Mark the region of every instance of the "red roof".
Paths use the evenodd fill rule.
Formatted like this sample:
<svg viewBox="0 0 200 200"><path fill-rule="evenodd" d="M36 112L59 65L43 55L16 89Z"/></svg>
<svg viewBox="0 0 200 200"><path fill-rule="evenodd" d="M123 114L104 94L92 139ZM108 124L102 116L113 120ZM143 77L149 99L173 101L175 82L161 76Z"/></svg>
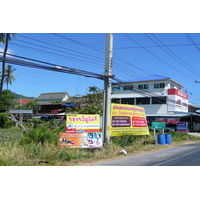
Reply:
<svg viewBox="0 0 200 200"><path fill-rule="evenodd" d="M34 100L32 99L28 99L24 100L17 100L15 101L23 105L24 104L28 103L29 102Z"/></svg>

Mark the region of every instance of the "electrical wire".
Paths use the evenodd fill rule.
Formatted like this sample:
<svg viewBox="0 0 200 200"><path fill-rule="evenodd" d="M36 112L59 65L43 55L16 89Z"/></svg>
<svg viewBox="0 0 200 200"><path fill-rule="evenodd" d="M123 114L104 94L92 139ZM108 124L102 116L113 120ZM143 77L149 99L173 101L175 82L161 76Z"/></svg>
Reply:
<svg viewBox="0 0 200 200"><path fill-rule="evenodd" d="M165 45L160 39L153 34L150 34L154 37L170 51L173 55L172 55L168 52L162 47L160 47L162 50L175 60L180 64L190 71L191 73L192 71L195 75L200 74L199 72L189 65L176 54L170 49L166 46ZM158 45L158 43L145 33L146 37L147 37L156 44Z"/></svg>
<svg viewBox="0 0 200 200"><path fill-rule="evenodd" d="M181 74L187 77L188 78L189 78L193 80L195 80L193 78L182 72L174 67L163 60L148 50L142 46L137 42L130 37L126 34L124 34L127 38L133 42L135 42L135 43L146 51L153 56L162 62L166 65L172 68Z"/></svg>
<svg viewBox="0 0 200 200"><path fill-rule="evenodd" d="M125 82L124 82L121 80L114 77L113 79L117 81L117 83L113 83L113 85L116 85L121 87L128 86L133 86L133 89L129 90L126 90L126 91L131 93L135 92L143 96L144 97L150 98L155 97L164 97L164 96L156 94L151 92L151 93L143 91L139 89L135 86L128 84ZM176 101L175 100L167 99L166 103L167 105L172 107L176 107L176 104L175 106ZM162 101L158 100L160 99L155 99L153 100L158 102L156 103L160 103L160 104L164 102Z"/></svg>
<svg viewBox="0 0 200 200"><path fill-rule="evenodd" d="M67 67L55 64L42 61L37 60L24 57L10 54L7 54L7 55L15 57L41 63L43 64L47 64L48 65L43 65L36 63L31 62L18 59L10 58L11 57L6 57L5 60L1 55L0 60L1 63L4 60L8 63L11 64L19 65L21 66L30 67L34 68L47 70L59 72L67 73L89 77L101 79L103 80L104 78L105 77L101 74L99 74L82 70ZM53 66L55 67L46 66L49 65ZM0 53L2 53L1 51Z"/></svg>
<svg viewBox="0 0 200 200"><path fill-rule="evenodd" d="M200 48L199 47L188 33L185 33L185 34L187 37L193 44L198 51L199 52L200 52Z"/></svg>
<svg viewBox="0 0 200 200"><path fill-rule="evenodd" d="M31 40L41 43L55 47L61 49L63 49L73 52L84 55L95 58L99 59L103 59L100 57L96 56L89 54L88 54L78 51L67 48L63 46L62 47L58 45L56 45L46 42L36 39L32 38L22 35L17 34L17 36L25 38ZM48 48L47 46L46 48Z"/></svg>
<svg viewBox="0 0 200 200"><path fill-rule="evenodd" d="M101 61L95 62L90 61L91 59L88 60L84 59L80 59L76 57L76 58L74 57L63 55L57 53L49 52L51 51L42 50L37 48L31 47L25 45L21 45L14 42L10 42L11 44L19 46L25 48L23 47L28 48L32 50L40 51L40 52L49 54L60 57L64 57L68 59L68 60L77 61L75 62L79 61L93 64L102 66L103 65L99 62Z"/></svg>

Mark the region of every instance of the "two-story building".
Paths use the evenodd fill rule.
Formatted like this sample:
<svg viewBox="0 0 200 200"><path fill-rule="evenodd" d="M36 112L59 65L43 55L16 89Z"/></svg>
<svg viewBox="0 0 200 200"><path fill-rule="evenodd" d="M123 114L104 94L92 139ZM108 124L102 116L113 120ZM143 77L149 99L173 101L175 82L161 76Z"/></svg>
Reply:
<svg viewBox="0 0 200 200"><path fill-rule="evenodd" d="M183 91L184 86L168 77L155 75L153 76L149 76L138 79L128 81L124 83L117 83L112 85L112 93L111 97L113 103L127 104L139 106L144 107L146 115L148 120L152 121L157 120L166 121L167 123L171 123L175 124L179 121L186 120L191 123L191 116L193 116L193 121L195 117L197 117L196 121L200 120L199 116L196 112L199 108L194 105L189 103L188 98L188 94Z"/></svg>

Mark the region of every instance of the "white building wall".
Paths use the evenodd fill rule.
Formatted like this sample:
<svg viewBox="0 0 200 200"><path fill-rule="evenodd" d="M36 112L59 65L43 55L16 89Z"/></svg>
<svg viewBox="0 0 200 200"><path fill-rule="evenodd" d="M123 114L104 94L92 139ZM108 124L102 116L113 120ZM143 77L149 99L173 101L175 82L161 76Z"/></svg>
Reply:
<svg viewBox="0 0 200 200"><path fill-rule="evenodd" d="M173 88L175 88L180 90L183 88L182 87L169 79L170 80L163 80L145 81L141 82L127 83L123 85L132 85L135 90L123 90L123 86L117 85L120 86L120 91L114 91L111 96L111 98L121 99L124 98L139 98L144 97L161 96L165 96L167 97L167 101L166 104L151 104L151 103L147 105L136 105L142 107L145 109L145 113L148 114L166 114L169 112L171 112L172 111L168 109L168 89ZM165 87L163 88L154 88L154 84L156 83L165 83ZM148 89L138 89L138 85L145 85L143 84L148 84ZM135 104L136 100L135 102L134 100L134 106ZM139 90L140 92L137 91Z"/></svg>

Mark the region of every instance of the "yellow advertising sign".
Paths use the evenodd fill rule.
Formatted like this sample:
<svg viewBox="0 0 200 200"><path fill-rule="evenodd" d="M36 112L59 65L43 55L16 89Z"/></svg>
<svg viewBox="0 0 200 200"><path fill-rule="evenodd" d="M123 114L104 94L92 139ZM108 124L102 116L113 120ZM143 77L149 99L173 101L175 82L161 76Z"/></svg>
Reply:
<svg viewBox="0 0 200 200"><path fill-rule="evenodd" d="M146 118L145 112L143 107L133 106L134 105L120 104L111 104L111 117L110 136L132 135L150 135L147 123Z"/></svg>
<svg viewBox="0 0 200 200"><path fill-rule="evenodd" d="M88 132L92 133L95 132L99 132L100 130L100 117L99 115L89 114L67 114L66 117L66 132L69 133L77 133Z"/></svg>

